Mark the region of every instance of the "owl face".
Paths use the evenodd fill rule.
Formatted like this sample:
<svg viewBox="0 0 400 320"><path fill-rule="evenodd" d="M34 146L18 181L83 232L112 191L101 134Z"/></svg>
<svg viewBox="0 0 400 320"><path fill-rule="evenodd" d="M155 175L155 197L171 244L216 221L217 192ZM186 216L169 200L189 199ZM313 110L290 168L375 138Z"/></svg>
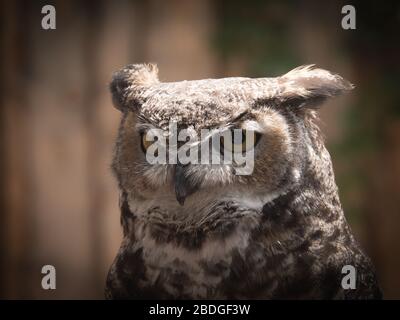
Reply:
<svg viewBox="0 0 400 320"><path fill-rule="evenodd" d="M351 85L338 75L334 75L324 70L305 67L298 68L281 77L256 79L242 78L215 79L169 83L158 83L156 68L151 65L131 65L116 73L111 84L114 104L123 114L113 165L122 189L133 192L136 198L145 201L162 198L173 207L197 204L199 198L204 199L238 198L246 194L254 197L254 203L262 203L296 185L301 178L303 165L307 157L307 128L304 119L313 115L316 105L325 98L351 88ZM235 146L240 145L241 156L251 153L251 172L247 174L238 174L243 163L239 164L235 161L216 164L202 161L185 163L169 161L162 163L150 163L146 156L154 141L148 140L148 133L157 130L165 136L163 143L166 147L173 145L170 132L171 124L175 124L178 133L183 130L194 138L190 141L193 145L209 144L208 153L217 152L223 159L229 154L235 158ZM218 146L214 147L214 140L219 140ZM231 133L223 138L221 133ZM198 158L200 161L205 154L200 154ZM174 145L179 148L182 141Z"/></svg>

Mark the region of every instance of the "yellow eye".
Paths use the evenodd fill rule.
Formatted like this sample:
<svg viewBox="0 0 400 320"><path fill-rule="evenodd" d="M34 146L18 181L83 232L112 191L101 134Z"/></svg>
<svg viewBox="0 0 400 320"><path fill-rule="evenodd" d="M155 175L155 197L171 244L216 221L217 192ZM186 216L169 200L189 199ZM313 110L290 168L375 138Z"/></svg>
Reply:
<svg viewBox="0 0 400 320"><path fill-rule="evenodd" d="M154 142L154 140L149 140L149 138L145 131L141 135L141 147L144 153Z"/></svg>
<svg viewBox="0 0 400 320"><path fill-rule="evenodd" d="M225 150L237 153L241 152L243 153L250 150L255 147L259 140L261 136L258 132L253 131L249 130L237 129L225 132L220 138L221 150Z"/></svg>

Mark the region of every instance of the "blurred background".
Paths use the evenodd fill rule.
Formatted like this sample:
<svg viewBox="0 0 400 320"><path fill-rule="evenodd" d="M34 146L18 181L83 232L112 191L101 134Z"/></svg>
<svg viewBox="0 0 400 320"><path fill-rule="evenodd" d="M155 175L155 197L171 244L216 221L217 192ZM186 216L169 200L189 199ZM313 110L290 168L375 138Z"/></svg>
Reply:
<svg viewBox="0 0 400 320"><path fill-rule="evenodd" d="M357 85L349 95L328 102L320 112L321 124L333 161L345 214L358 238L375 263L385 299L400 298L400 105L399 72L400 43L399 38L400 6L398 1L267 1L156 0L146 1L0 1L1 38L0 43L1 85L0 134L0 298L78 298L102 298L106 274L121 242L117 186L110 169L112 152L120 115L112 106L108 86L112 72L129 63L154 62L158 64L162 81L234 76L277 76L299 65L314 63L321 67L337 72ZM57 289L46 291L41 288L41 267L47 264L55 265L57 272ZM56 30L43 30L41 9L47 3L56 7ZM352 4L356 10L356 30L343 30L341 8L346 4Z"/></svg>

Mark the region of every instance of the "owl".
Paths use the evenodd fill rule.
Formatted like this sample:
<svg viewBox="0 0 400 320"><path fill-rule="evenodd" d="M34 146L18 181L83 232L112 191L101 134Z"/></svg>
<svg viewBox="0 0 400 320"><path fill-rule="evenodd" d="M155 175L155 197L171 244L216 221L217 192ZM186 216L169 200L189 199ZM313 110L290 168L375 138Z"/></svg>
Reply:
<svg viewBox="0 0 400 320"><path fill-rule="evenodd" d="M381 297L373 266L356 241L345 218L339 198L330 157L316 122L318 109L325 100L352 89L353 85L338 75L311 65L298 67L281 76L272 78L251 78L239 77L172 82L159 82L157 66L150 64L136 64L127 66L114 74L110 86L114 106L121 111L122 115L112 166L120 188L120 204L123 241L107 276L105 295L110 299L376 299ZM215 134L239 129L247 134L231 144L243 144L249 131L253 137L249 147L253 153L251 174L237 174L238 164L234 161L227 163L186 163L176 162L150 163L145 155L154 142L147 139L147 132L157 129L168 134L170 123L175 123L179 130L188 130L206 143ZM352 285L347 286L345 277L353 276ZM210 134L203 137L200 132L207 129ZM351 267L352 276L342 272ZM232 152L219 147L219 152Z"/></svg>

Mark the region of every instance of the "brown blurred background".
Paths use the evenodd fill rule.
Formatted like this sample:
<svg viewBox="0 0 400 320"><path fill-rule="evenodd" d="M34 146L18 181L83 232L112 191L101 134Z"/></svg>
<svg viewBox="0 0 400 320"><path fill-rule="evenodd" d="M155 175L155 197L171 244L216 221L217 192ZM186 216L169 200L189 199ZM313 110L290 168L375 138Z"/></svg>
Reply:
<svg viewBox="0 0 400 320"><path fill-rule="evenodd" d="M346 3L340 1L198 1L194 0L150 1L1 1L0 13L1 37L0 184L0 298L102 298L106 272L121 242L117 187L110 168L112 150L120 115L111 105L108 85L112 72L128 63L156 62L160 70L160 79L164 81L232 76L276 76L298 65L313 63L339 73L353 82L357 87L350 95L328 102L321 111L322 127L332 156L345 213L359 239L373 259L386 298L400 298L400 142L399 37L400 7L398 1L353 1ZM41 267L46 264L55 265L57 272L57 290L41 290ZM56 7L57 30L41 30L41 7L49 3ZM341 25L341 8L345 3L356 7L357 30L342 30Z"/></svg>

